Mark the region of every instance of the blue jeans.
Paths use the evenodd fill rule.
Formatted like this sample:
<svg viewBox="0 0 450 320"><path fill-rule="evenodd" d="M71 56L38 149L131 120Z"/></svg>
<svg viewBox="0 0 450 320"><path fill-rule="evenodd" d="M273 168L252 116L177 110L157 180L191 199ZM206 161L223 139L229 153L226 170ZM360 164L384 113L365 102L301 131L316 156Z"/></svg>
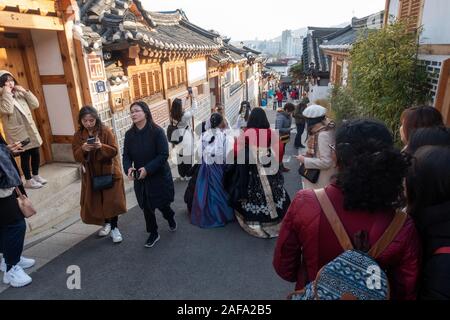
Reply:
<svg viewBox="0 0 450 320"><path fill-rule="evenodd" d="M0 227L0 252L2 252L7 266L13 266L17 264L20 260L23 249L24 242L26 230L26 225L24 219L20 219L13 224L5 225Z"/></svg>
<svg viewBox="0 0 450 320"><path fill-rule="evenodd" d="M301 124L296 124L297 129L297 133L295 139L294 145L297 149L298 148L302 145L302 140L301 142L302 135L304 131L305 125L305 123Z"/></svg>

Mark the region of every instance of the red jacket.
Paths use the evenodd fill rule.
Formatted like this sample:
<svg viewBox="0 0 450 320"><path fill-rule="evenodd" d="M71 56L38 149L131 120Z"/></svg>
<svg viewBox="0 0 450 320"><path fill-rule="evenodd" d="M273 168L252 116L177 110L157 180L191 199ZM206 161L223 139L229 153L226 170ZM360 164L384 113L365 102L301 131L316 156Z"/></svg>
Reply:
<svg viewBox="0 0 450 320"><path fill-rule="evenodd" d="M266 148L271 147L272 136L276 136L279 140L279 136L275 134L274 130L270 129L248 128L243 129L243 135L235 139L234 144L234 153L235 159L245 146L244 142L248 141L252 145L256 144L257 147L262 147ZM278 150L272 150L275 152L274 157L278 162L282 162L282 156L284 153L284 144L278 141ZM259 139L264 137L266 137L266 141Z"/></svg>
<svg viewBox="0 0 450 320"><path fill-rule="evenodd" d="M313 190L300 190L290 206L283 222L277 242L273 262L274 267L279 276L288 281L296 283L296 290L301 289L309 282L315 279L316 275L320 268L343 252L343 250L322 210ZM394 240L376 260L387 273L391 289L391 299L415 299L420 266L420 256L421 252L419 237L412 219L409 216L404 225ZM369 234L369 241L371 246L379 239L392 220L394 211L392 210L372 213L358 210L352 211L345 210L343 206L343 193L336 185L332 184L324 188L351 239L357 231L366 230Z"/></svg>
<svg viewBox="0 0 450 320"><path fill-rule="evenodd" d="M278 101L282 101L283 99L283 93L278 91L276 94L277 100Z"/></svg>

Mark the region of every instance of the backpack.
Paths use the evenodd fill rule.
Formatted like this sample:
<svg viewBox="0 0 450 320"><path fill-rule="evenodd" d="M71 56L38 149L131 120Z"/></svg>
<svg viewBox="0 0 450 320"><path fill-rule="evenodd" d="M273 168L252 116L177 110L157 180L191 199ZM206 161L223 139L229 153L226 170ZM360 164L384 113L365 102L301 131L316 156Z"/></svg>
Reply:
<svg viewBox="0 0 450 320"><path fill-rule="evenodd" d="M183 132L183 134L180 134L180 131L176 131L180 128L178 128L178 121L176 125L174 125L172 120L167 128L167 137L168 141L174 145L177 145L183 141L185 130L187 130L189 126L186 126L186 127ZM174 134L175 132L175 136Z"/></svg>
<svg viewBox="0 0 450 320"><path fill-rule="evenodd" d="M344 250L345 251L333 260L322 267L318 272L314 281L307 284L304 289L291 293L287 298L293 300L389 300L390 294L388 279L385 273L375 260L387 247L394 239L406 221L407 215L405 212L399 211L395 214L394 219L381 237L367 253L359 250L355 250L337 214L324 189L314 190L325 215Z"/></svg>

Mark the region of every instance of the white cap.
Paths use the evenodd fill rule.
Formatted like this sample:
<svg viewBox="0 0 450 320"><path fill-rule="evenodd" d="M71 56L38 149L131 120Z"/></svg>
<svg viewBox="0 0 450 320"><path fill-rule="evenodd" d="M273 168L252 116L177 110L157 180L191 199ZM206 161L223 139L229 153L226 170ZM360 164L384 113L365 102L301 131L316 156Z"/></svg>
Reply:
<svg viewBox="0 0 450 320"><path fill-rule="evenodd" d="M307 118L316 118L321 117L326 115L327 109L319 105L315 104L308 106L303 112L303 116L305 116Z"/></svg>

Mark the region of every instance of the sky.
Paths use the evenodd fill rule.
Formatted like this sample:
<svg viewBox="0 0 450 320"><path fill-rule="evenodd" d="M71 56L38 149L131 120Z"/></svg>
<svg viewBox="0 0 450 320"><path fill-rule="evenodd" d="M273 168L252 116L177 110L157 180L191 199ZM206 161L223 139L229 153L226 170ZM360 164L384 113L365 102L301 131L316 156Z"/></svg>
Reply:
<svg viewBox="0 0 450 320"><path fill-rule="evenodd" d="M250 0L140 0L146 9L152 11L169 11L182 8L191 22L207 30L214 29L224 36L231 37L233 41L242 40L261 40L270 39L280 36L282 31L288 29L293 30L309 26L324 27L334 26L350 21L353 16L360 18L384 10L385 0Z"/></svg>

